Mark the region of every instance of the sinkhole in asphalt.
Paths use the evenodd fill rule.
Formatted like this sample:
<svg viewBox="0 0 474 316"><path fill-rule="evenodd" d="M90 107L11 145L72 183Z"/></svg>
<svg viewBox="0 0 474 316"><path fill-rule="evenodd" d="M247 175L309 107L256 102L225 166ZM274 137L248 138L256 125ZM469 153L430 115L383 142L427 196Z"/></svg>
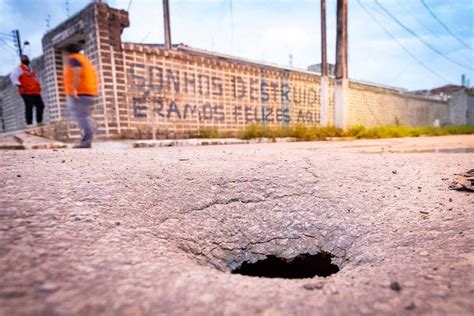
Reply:
<svg viewBox="0 0 474 316"><path fill-rule="evenodd" d="M268 256L263 260L257 261L253 263L249 262L245 262L233 270L232 273L256 277L275 278L296 279L311 278L317 276L326 277L339 271L339 267L331 262L333 255L326 252L321 252L314 255L306 254L302 254L290 259L280 258L272 255Z"/></svg>

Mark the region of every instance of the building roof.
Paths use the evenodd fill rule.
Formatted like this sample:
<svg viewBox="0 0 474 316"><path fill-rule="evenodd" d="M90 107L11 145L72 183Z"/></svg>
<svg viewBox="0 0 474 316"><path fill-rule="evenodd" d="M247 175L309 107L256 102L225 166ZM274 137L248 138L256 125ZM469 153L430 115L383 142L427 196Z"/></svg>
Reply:
<svg viewBox="0 0 474 316"><path fill-rule="evenodd" d="M445 94L449 94L460 90L466 89L465 87L457 85L449 84L447 85L432 89L430 91L431 94L441 94L441 93Z"/></svg>

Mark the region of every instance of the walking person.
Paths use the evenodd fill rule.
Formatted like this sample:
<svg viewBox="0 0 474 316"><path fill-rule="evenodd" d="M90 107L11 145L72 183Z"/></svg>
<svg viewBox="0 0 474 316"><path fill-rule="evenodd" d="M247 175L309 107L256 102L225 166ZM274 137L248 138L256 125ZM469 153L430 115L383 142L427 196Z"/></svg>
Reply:
<svg viewBox="0 0 474 316"><path fill-rule="evenodd" d="M64 73L65 92L67 96L67 104L70 112L78 124L82 131L82 138L79 145L74 146L74 148L91 148L94 133L91 116L95 97L98 92L97 78L95 68L87 57L80 53L81 49L79 45L75 44L69 44L65 49L68 55L68 58L65 66Z"/></svg>
<svg viewBox="0 0 474 316"><path fill-rule="evenodd" d="M41 92L41 86L37 78L34 70L30 65L30 61L28 55L21 55L21 64L13 70L10 76L11 82L18 87L18 92L22 98L25 104L25 117L27 128L33 127L33 107L36 107L36 121L39 126L43 125L43 118L44 104L40 94Z"/></svg>

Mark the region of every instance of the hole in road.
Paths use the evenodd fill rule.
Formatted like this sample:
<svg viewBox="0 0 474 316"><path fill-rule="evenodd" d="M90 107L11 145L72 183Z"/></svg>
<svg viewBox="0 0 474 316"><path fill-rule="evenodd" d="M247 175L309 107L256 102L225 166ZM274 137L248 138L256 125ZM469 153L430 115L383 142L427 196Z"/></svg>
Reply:
<svg viewBox="0 0 474 316"><path fill-rule="evenodd" d="M337 265L330 263L333 257L330 253L322 252L315 255L306 254L302 254L290 259L285 259L270 255L265 259L253 263L245 262L231 272L234 274L238 274L257 277L295 279L310 278L317 276L326 277L339 271L339 267Z"/></svg>

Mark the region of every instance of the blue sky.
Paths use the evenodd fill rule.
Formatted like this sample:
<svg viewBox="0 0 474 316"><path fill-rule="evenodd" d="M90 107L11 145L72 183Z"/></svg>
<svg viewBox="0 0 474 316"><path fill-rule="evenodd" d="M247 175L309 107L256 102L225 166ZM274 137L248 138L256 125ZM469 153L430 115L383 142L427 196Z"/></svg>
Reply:
<svg viewBox="0 0 474 316"><path fill-rule="evenodd" d="M349 0L349 74L351 78L414 90L436 87L449 83L459 84L463 73L474 83L474 0L423 0L453 33L470 47L466 47L449 33L430 14L419 0L377 0L380 4L420 37L421 41L390 19L375 0L359 0L367 9L415 58L422 62L423 66L405 51L378 25L369 17L356 0ZM308 65L320 62L320 25L319 0L170 0L170 4L173 42L250 59L283 65L289 65L289 55L293 54L293 67L305 69ZM50 15L50 29L67 17L66 0L0 0L0 33L10 33L12 29L19 29L23 40L29 40L32 46L27 50L33 57L41 54L41 38L47 29L46 18ZM123 32L122 40L127 41L151 43L163 42L163 34L161 0L132 0L130 7L130 27ZM0 74L7 74L17 61L13 51L11 38L0 36ZM335 0L327 0L328 36L328 62L334 62L335 48ZM91 0L69 0L69 10L71 15L85 6ZM109 6L126 9L131 0L107 0ZM429 44L447 58L440 56L421 42Z"/></svg>

